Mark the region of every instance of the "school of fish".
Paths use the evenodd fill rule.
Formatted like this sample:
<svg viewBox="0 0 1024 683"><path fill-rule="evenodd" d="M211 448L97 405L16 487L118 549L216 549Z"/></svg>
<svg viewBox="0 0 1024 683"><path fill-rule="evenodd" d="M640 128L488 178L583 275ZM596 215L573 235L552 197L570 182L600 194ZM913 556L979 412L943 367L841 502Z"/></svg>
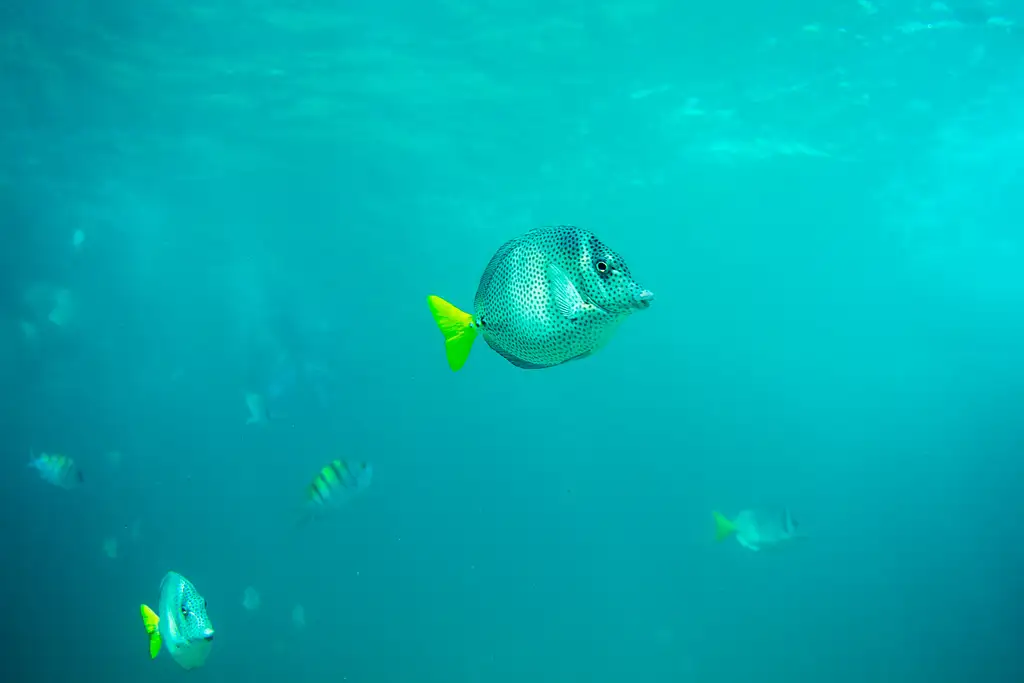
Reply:
<svg viewBox="0 0 1024 683"><path fill-rule="evenodd" d="M476 337L482 335L488 346L519 369L542 369L589 357L605 346L623 321L633 313L651 306L655 294L635 280L623 257L586 229L565 225L537 228L504 243L494 254L482 273L470 314L437 296L427 296L428 306L444 338L447 361L453 372L463 368ZM142 603L140 611L152 659L165 650L173 661L186 670L202 667L210 654L215 632L203 597L185 576L170 570L161 581L156 610ZM370 487L374 468L367 462L337 458L327 463L314 475L304 494L299 522L305 522L340 507ZM741 546L753 551L776 547L803 536L788 509L780 511L743 510L732 520L715 511L715 536L719 541L734 536ZM65 455L42 453L31 457L29 464L48 484L71 490L84 483L83 474L73 459ZM271 420L264 394L246 392L247 424L266 424ZM242 602L246 610L255 611L261 602L255 588L247 587ZM292 615L297 629L305 625L304 609L296 604ZM107 553L116 558L116 542Z"/></svg>

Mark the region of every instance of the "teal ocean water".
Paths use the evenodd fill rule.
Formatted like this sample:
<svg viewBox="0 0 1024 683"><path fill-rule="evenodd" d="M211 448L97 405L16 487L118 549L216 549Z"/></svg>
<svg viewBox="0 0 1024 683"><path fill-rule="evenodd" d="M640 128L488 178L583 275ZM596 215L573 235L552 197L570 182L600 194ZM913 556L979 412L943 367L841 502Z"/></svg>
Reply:
<svg viewBox="0 0 1024 683"><path fill-rule="evenodd" d="M4 681L421 683L866 683L1011 683L1022 680L1024 309L1024 7L1009 0L781 0L774 2L573 1L100 0L90 3L15 0L0 7L0 391ZM654 299L591 357L545 370L519 370L478 341L464 369L453 374L425 298L433 293L469 310L483 267L502 243L540 225L582 225L620 252ZM195 583L217 634L205 666L186 672L165 652L150 660L139 604L157 605L162 577L173 569ZM337 509L298 527L294 520L317 472L334 460L372 463L372 484ZM734 520L745 509L788 510L802 537L760 553L715 535L714 511ZM66 455L84 481L70 489L50 484L25 464L40 452ZM251 425L247 394L258 394L258 422Z"/></svg>

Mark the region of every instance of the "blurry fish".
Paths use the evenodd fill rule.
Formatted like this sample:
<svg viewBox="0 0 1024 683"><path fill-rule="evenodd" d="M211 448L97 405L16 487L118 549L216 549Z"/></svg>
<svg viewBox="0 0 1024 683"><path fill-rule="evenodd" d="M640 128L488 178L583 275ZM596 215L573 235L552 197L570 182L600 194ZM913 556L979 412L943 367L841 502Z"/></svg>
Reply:
<svg viewBox="0 0 1024 683"><path fill-rule="evenodd" d="M103 549L106 556L111 559L116 559L118 554L118 543L117 539L113 537L109 537L104 540L103 545Z"/></svg>
<svg viewBox="0 0 1024 683"><path fill-rule="evenodd" d="M781 511L745 510L738 513L734 520L730 520L718 512L714 512L717 540L721 541L734 534L741 545L753 551L758 551L764 548L772 548L804 536L798 529L798 524L787 508Z"/></svg>
<svg viewBox="0 0 1024 683"><path fill-rule="evenodd" d="M65 327L72 319L74 307L70 290L63 288L59 288L53 292L53 306L48 315L48 320L58 327Z"/></svg>
<svg viewBox="0 0 1024 683"><path fill-rule="evenodd" d="M85 241L85 235L84 230L78 229L74 231L72 238L72 244L73 248L76 252L80 251Z"/></svg>
<svg viewBox="0 0 1024 683"><path fill-rule="evenodd" d="M333 375L324 365L307 360L300 360L292 354L285 352L280 354L269 376L264 395L268 414L275 420L281 420L282 416L294 412L307 412L312 402L321 410L328 410L333 403L332 398L337 392Z"/></svg>
<svg viewBox="0 0 1024 683"><path fill-rule="evenodd" d="M336 507L353 498L368 488L372 479L373 470L369 463L363 462L351 464L341 460L334 460L320 470L307 489L304 514L300 521L305 521L332 507Z"/></svg>
<svg viewBox="0 0 1024 683"><path fill-rule="evenodd" d="M245 589L242 603L246 610L252 611L256 609L260 606L261 602L260 596L254 588L250 586Z"/></svg>
<svg viewBox="0 0 1024 683"><path fill-rule="evenodd" d="M23 338L30 344L36 343L38 339L38 329L35 324L25 320L20 320L19 325Z"/></svg>
<svg viewBox="0 0 1024 683"><path fill-rule="evenodd" d="M293 623L297 629L303 629L306 625L306 621L304 609L301 604L297 604L293 607L292 614L292 619Z"/></svg>
<svg viewBox="0 0 1024 683"><path fill-rule="evenodd" d="M464 364L479 331L489 346L517 367L528 369L546 368L593 354L609 340L621 322L633 312L650 306L655 296L635 281L623 259L590 232L573 226L540 227L505 243L492 257L481 278L475 298L473 314L464 312L437 296L428 296L428 305L445 338L447 359L452 370L457 372Z"/></svg>
<svg viewBox="0 0 1024 683"><path fill-rule="evenodd" d="M84 476L72 458L64 455L41 453L37 456L33 453L27 467L37 469L42 479L51 484L68 490L76 488L84 482Z"/></svg>
<svg viewBox="0 0 1024 683"><path fill-rule="evenodd" d="M161 583L157 613L143 603L140 608L144 626L149 636L149 649L151 658L155 658L163 645L174 660L185 669L197 668L204 664L211 650L214 631L207 613L206 601L196 590L190 581L176 572L168 572Z"/></svg>
<svg viewBox="0 0 1024 683"><path fill-rule="evenodd" d="M262 424L268 422L270 419L265 399L260 393L248 392L245 396L246 404L251 416L247 420L246 424Z"/></svg>

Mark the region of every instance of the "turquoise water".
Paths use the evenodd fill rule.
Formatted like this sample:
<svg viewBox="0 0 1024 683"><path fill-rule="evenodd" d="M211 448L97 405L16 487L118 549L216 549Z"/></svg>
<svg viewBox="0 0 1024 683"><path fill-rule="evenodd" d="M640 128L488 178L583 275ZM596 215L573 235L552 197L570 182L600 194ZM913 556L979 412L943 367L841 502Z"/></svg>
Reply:
<svg viewBox="0 0 1024 683"><path fill-rule="evenodd" d="M5 670L16 681L324 681L430 683L697 681L703 683L1021 680L1021 528L1024 259L1022 212L1024 10L1011 2L820 1L755 3L591 2L56 2L0 7L0 278L0 386ZM451 373L424 297L435 293L468 308L485 263L502 242L540 224L584 225L625 256L635 276L658 297L594 357L545 371L519 371L480 342L462 371ZM186 673L164 654L150 662L138 606L155 601L167 570L183 572L206 598L217 636L206 667ZM809 537L773 554L715 542L711 512L788 507ZM335 514L296 530L294 514L313 475L334 458L373 462L373 486ZM48 485L24 464L38 450L73 456L86 482L71 492ZM271 422L247 426L246 391L268 396ZM254 611L242 605L248 586L262 598Z"/></svg>

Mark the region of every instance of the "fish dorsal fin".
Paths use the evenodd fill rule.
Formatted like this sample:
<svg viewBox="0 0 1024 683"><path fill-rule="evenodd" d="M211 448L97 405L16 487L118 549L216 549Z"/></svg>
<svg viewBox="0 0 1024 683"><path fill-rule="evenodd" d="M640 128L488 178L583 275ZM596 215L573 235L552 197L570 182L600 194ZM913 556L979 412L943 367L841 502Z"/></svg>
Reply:
<svg viewBox="0 0 1024 683"><path fill-rule="evenodd" d="M480 293L486 292L488 288L496 270L502 263L508 255L519 243L521 239L519 236L506 242L495 252L481 276L478 289ZM480 314L480 296L473 304L477 314Z"/></svg>
<svg viewBox="0 0 1024 683"><path fill-rule="evenodd" d="M551 285L550 292L556 308L563 317L570 320L577 320L582 314L585 307L585 302L576 287L565 272L555 264L549 263L547 267L547 275Z"/></svg>

